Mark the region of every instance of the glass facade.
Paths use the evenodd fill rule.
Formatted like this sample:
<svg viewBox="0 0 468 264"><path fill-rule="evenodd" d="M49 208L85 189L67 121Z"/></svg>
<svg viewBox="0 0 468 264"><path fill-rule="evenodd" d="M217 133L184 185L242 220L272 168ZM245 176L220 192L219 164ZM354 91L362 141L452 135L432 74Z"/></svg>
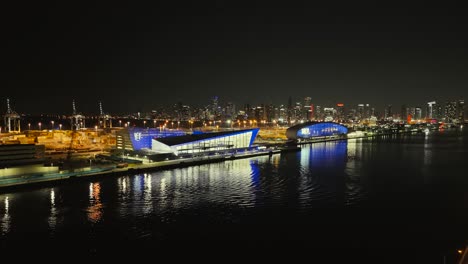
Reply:
<svg viewBox="0 0 468 264"><path fill-rule="evenodd" d="M191 142L173 146L177 151L179 153L197 153L211 151L217 151L242 148L249 148L252 136L252 131L248 132L239 134L222 136L209 139L207 139Z"/></svg>

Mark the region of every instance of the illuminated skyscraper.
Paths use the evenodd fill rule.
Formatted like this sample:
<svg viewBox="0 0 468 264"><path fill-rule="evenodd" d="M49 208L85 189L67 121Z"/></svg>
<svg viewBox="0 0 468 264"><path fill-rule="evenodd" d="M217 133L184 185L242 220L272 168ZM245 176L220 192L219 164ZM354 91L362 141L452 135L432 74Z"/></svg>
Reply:
<svg viewBox="0 0 468 264"><path fill-rule="evenodd" d="M311 102L311 97L305 97L304 100L303 118L306 120L311 120Z"/></svg>
<svg viewBox="0 0 468 264"><path fill-rule="evenodd" d="M414 119L418 120L422 119L422 111L421 107L415 107L414 110Z"/></svg>
<svg viewBox="0 0 468 264"><path fill-rule="evenodd" d="M457 113L457 102L455 101L451 101L453 102L447 102L445 108L445 121L449 123L458 122Z"/></svg>
<svg viewBox="0 0 468 264"><path fill-rule="evenodd" d="M357 109L357 118L360 120L365 119L364 112L364 104L358 104Z"/></svg>
<svg viewBox="0 0 468 264"><path fill-rule="evenodd" d="M460 123L464 123L465 117L465 113L464 100L459 100L457 104L457 114L458 120Z"/></svg>
<svg viewBox="0 0 468 264"><path fill-rule="evenodd" d="M436 106L435 108L436 102L434 101L430 102L427 103L426 114L426 118L430 119L435 118L435 114L436 110L435 112Z"/></svg>
<svg viewBox="0 0 468 264"><path fill-rule="evenodd" d="M338 103L337 106L337 111L336 109L337 115L337 119L341 121L345 119L345 113L344 104L342 103Z"/></svg>

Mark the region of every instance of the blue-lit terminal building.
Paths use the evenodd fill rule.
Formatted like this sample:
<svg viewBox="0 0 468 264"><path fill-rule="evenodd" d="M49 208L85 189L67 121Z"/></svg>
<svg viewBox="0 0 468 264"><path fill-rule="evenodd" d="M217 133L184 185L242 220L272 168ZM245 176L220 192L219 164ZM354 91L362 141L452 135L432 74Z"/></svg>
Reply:
<svg viewBox="0 0 468 264"><path fill-rule="evenodd" d="M286 130L286 135L289 140L303 140L319 138L340 137L345 137L348 132L348 128L345 126L338 123L330 122L304 122L306 123L299 124L291 127Z"/></svg>
<svg viewBox="0 0 468 264"><path fill-rule="evenodd" d="M152 148L152 138L159 138L175 136L179 136L186 135L186 132L178 130L162 130L158 128L141 128L135 127L133 128L128 128L117 132L116 137L116 149L120 151L128 152L137 151L150 151Z"/></svg>
<svg viewBox="0 0 468 264"><path fill-rule="evenodd" d="M165 130L146 128L128 128L117 132L116 145L117 154L125 153L130 155L137 154L142 154L148 157L156 155L175 156L182 154L190 154L205 153L225 151L233 151L247 149L251 148L259 130L258 128L241 130L236 130L217 132L209 132L205 133L198 131L188 135L185 131L171 130Z"/></svg>
<svg viewBox="0 0 468 264"><path fill-rule="evenodd" d="M259 130L257 127L253 129L237 130L229 131L206 133L196 133L188 135L154 138L152 140L152 151L155 153L170 153L175 155L186 154L193 154L214 152L223 151L232 151L243 150L251 148Z"/></svg>

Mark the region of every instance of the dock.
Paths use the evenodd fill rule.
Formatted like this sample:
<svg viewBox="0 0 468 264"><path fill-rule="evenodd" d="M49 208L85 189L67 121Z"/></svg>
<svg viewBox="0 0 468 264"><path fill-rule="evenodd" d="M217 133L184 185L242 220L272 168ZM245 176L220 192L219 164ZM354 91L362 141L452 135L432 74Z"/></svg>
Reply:
<svg viewBox="0 0 468 264"><path fill-rule="evenodd" d="M271 155L277 155L283 152L290 151L293 149L266 149L264 150L247 151L242 153L235 153L221 154L209 156L201 156L186 158L182 158L138 164L131 164L127 167L119 168L114 164L107 167L100 167L69 171L64 170L57 173L40 174L5 177L0 179L0 191L4 191L13 188L17 188L26 185L35 185L53 182L67 181L82 178L100 177L107 175L115 176L164 170L194 166L212 163L224 162L228 160L232 160L248 158L259 156ZM301 149L297 148L296 151Z"/></svg>

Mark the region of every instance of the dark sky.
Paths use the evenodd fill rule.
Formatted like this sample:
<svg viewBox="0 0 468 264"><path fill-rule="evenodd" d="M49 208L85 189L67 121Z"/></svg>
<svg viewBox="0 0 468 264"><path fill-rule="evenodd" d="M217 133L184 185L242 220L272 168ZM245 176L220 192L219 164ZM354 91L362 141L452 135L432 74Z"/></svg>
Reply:
<svg viewBox="0 0 468 264"><path fill-rule="evenodd" d="M246 103L263 103L286 104L290 95L296 102L307 96L313 97L311 102L322 105L343 102L347 105L366 103L380 107L386 104L393 104L399 108L402 103L421 105L430 100L468 99L468 81L467 10L459 7L429 6L382 7L364 6L341 6L337 1L328 6L289 4L287 0L280 4L238 5L236 1L226 4L204 1L195 1L191 4L178 1L162 5L122 4L111 2L101 5L85 5L75 1L66 5L45 5L42 0L34 5L23 3L3 7L3 70L1 101L10 96L16 112L47 112L70 113L72 99L76 100L78 110L85 112L97 112L99 99L107 112L146 111L180 101L187 104L206 105L215 94L223 101L232 101L239 105Z"/></svg>

